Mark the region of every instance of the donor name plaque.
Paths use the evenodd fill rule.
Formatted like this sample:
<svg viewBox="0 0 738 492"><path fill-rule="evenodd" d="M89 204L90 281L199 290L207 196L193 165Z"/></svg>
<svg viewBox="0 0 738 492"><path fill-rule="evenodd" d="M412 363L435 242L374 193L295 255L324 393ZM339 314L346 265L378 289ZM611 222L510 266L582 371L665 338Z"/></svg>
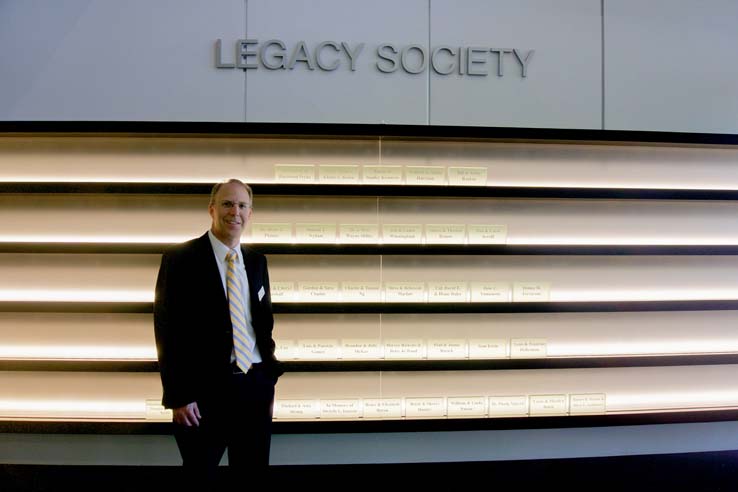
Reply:
<svg viewBox="0 0 738 492"><path fill-rule="evenodd" d="M570 394L570 415L595 414L606 414L606 394L602 393L596 393L592 394Z"/></svg>
<svg viewBox="0 0 738 492"><path fill-rule="evenodd" d="M418 302L422 303L426 301L426 295L425 284L421 282L390 282L385 284L385 302Z"/></svg>
<svg viewBox="0 0 738 492"><path fill-rule="evenodd" d="M293 240L291 223L255 223L251 225L251 232L250 236L252 242L263 243L291 243Z"/></svg>
<svg viewBox="0 0 738 492"><path fill-rule="evenodd" d="M336 239L336 224L310 223L297 223L295 226L296 236L297 242L304 243L335 243Z"/></svg>
<svg viewBox="0 0 738 492"><path fill-rule="evenodd" d="M426 358L426 345L424 340L416 339L407 339L405 340L395 339L385 341L385 359L422 359Z"/></svg>
<svg viewBox="0 0 738 492"><path fill-rule="evenodd" d="M472 282L470 286L471 302L511 302L511 289L509 284L504 282Z"/></svg>
<svg viewBox="0 0 738 492"><path fill-rule="evenodd" d="M513 286L513 302L548 302L550 298L550 284L541 282L515 282Z"/></svg>
<svg viewBox="0 0 738 492"><path fill-rule="evenodd" d="M314 183L316 176L316 170L315 165L303 165L279 164L275 166L275 179L277 182L292 183Z"/></svg>
<svg viewBox="0 0 738 492"><path fill-rule="evenodd" d="M564 415L568 413L568 396L565 394L558 394L554 395L530 395L530 415L533 416L558 415Z"/></svg>
<svg viewBox="0 0 738 492"><path fill-rule="evenodd" d="M454 302L459 303L463 303L467 302L467 282L428 282L428 302L444 303L442 302L450 303Z"/></svg>
<svg viewBox="0 0 738 492"><path fill-rule="evenodd" d="M380 284L377 282L341 282L341 296L343 302L381 302L381 293Z"/></svg>
<svg viewBox="0 0 738 492"><path fill-rule="evenodd" d="M365 165L363 168L363 184L392 184L399 185L403 184L403 179L402 166L385 166Z"/></svg>
<svg viewBox="0 0 738 492"><path fill-rule="evenodd" d="M448 177L449 185L458 186L487 186L487 181L488 169L483 167L448 167Z"/></svg>
<svg viewBox="0 0 738 492"><path fill-rule="evenodd" d="M360 167L357 165L320 165L318 169L318 182L328 184L360 184Z"/></svg>
<svg viewBox="0 0 738 492"><path fill-rule="evenodd" d="M436 418L446 416L446 403L444 397L424 398L413 398L405 398L406 413L406 417L411 418L435 417Z"/></svg>
<svg viewBox="0 0 738 492"><path fill-rule="evenodd" d="M529 411L529 404L527 396L519 395L513 396L490 396L488 400L488 413L489 417L503 417L526 416Z"/></svg>
<svg viewBox="0 0 738 492"><path fill-rule="evenodd" d="M320 405L321 409L320 414L320 419L355 419L363 417L363 407L361 399L338 399L334 400L321 400Z"/></svg>
<svg viewBox="0 0 738 492"><path fill-rule="evenodd" d="M294 282L276 281L277 282L272 282L270 288L272 301L283 302L297 302L297 295Z"/></svg>
<svg viewBox="0 0 738 492"><path fill-rule="evenodd" d="M320 415L320 402L317 400L276 400L274 404L274 417L277 419L317 419Z"/></svg>
<svg viewBox="0 0 738 492"><path fill-rule="evenodd" d="M426 244L464 244L466 232L466 225L462 224L427 224L425 227L425 232Z"/></svg>
<svg viewBox="0 0 738 492"><path fill-rule="evenodd" d="M364 399L364 417L367 418L382 419L380 418L398 419L404 417L404 407L402 398L386 398L382 399Z"/></svg>
<svg viewBox="0 0 738 492"><path fill-rule="evenodd" d="M391 244L422 244L422 225L418 224L384 224L382 228L382 239L384 243Z"/></svg>
<svg viewBox="0 0 738 492"><path fill-rule="evenodd" d="M479 396L480 397L447 397L447 413L449 417L483 417L487 415L487 398Z"/></svg>
<svg viewBox="0 0 738 492"><path fill-rule="evenodd" d="M372 360L384 358L384 347L379 340L373 339L344 339L342 342L342 358L347 359Z"/></svg>
<svg viewBox="0 0 738 492"><path fill-rule="evenodd" d="M427 344L427 355L428 359L466 359L468 346L465 339L430 339Z"/></svg>
<svg viewBox="0 0 738 492"><path fill-rule="evenodd" d="M377 224L341 224L339 227L339 242L347 244L375 244L379 243L379 228Z"/></svg>
<svg viewBox="0 0 738 492"><path fill-rule="evenodd" d="M408 166L405 168L406 180L406 185L446 185L445 176L446 171L444 166L430 166L426 167L422 166Z"/></svg>
<svg viewBox="0 0 738 492"><path fill-rule="evenodd" d="M305 302L333 302L339 300L340 291L338 282L299 282L298 284L300 301Z"/></svg>
<svg viewBox="0 0 738 492"><path fill-rule="evenodd" d="M547 340L538 338L534 339L511 339L511 349L510 354L512 358L541 358L547 356Z"/></svg>
<svg viewBox="0 0 738 492"><path fill-rule="evenodd" d="M336 360L341 358L341 348L338 340L332 339L312 339L310 340L298 340L297 345L297 354L299 359L314 360Z"/></svg>

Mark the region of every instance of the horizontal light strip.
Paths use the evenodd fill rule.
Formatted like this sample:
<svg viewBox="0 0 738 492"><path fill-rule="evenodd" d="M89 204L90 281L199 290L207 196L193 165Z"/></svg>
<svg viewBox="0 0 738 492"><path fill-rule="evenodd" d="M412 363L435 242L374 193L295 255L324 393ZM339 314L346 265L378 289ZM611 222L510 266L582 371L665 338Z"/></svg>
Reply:
<svg viewBox="0 0 738 492"><path fill-rule="evenodd" d="M21 399L0 399L0 416L7 417L33 417L52 418L56 417L89 418L112 417L119 418L123 417L130 418L146 418L146 404L144 400L113 401L109 400L85 400Z"/></svg>
<svg viewBox="0 0 738 492"><path fill-rule="evenodd" d="M127 291L129 290L107 290L101 289L99 290L0 290L0 301L5 302L154 302L154 294L153 290Z"/></svg>
<svg viewBox="0 0 738 492"><path fill-rule="evenodd" d="M549 302L607 302L630 301L685 301L708 300L738 300L738 287L718 290L714 289L699 290L695 289L674 290L662 289L649 291L645 290L624 290L620 289L596 291L592 290L571 290L555 292L551 292ZM0 302L148 302L154 302L154 291L104 290L7 290L0 290ZM317 304L324 303L341 303L339 298L316 300L288 301L276 301L284 304L296 302ZM386 303L389 304L403 304L399 301Z"/></svg>
<svg viewBox="0 0 738 492"><path fill-rule="evenodd" d="M600 245L604 246L613 245L635 245L642 246L651 245L658 246L662 245L666 246L695 245L738 245L738 237L710 237L686 238L683 236L677 236L673 237L650 237L646 238L614 237L601 238L583 237L570 238L564 237L548 237L544 238L530 237L508 238L506 245Z"/></svg>
<svg viewBox="0 0 738 492"><path fill-rule="evenodd" d="M222 175L210 178L178 178L169 176L158 178L119 177L99 178L66 174L57 176L47 175L40 177L33 175L13 175L0 177L0 182L7 183L99 183L122 184L132 183L141 184L212 184L223 180ZM496 180L492 183L488 183L485 187L530 188L538 188L605 189L688 190L709 191L713 190L728 191L738 191L736 187L715 185L705 186L683 186L682 183L676 184L634 184L630 182L618 182L610 180L606 182L583 183L564 183L558 182L550 183L513 181L509 182ZM255 179L243 178L250 184L277 184L281 185L306 184L302 182L262 181ZM351 186L361 185L370 186L376 186L376 183L347 183ZM314 185L328 184L332 186L340 186L342 184L315 182ZM456 188L463 188L466 186L452 185L440 185ZM392 184L390 186L416 186L418 185ZM440 187L437 185L426 185L430 187Z"/></svg>
<svg viewBox="0 0 738 492"><path fill-rule="evenodd" d="M724 390L667 392L644 395L640 394L608 394L607 401L608 410L617 411L640 410L699 407L721 407L728 406L733 407L738 406L738 389L725 389Z"/></svg>
<svg viewBox="0 0 738 492"><path fill-rule="evenodd" d="M610 342L560 342L550 341L547 347L547 353L549 357L625 356L646 355L693 355L738 353L738 333L735 339L712 339L706 340L697 338L691 339L669 340L665 338L661 340L643 341L634 340ZM648 329L643 329L643 335L648 335Z"/></svg>
<svg viewBox="0 0 738 492"><path fill-rule="evenodd" d="M550 302L599 302L622 301L677 301L708 300L738 300L738 287L733 288L713 289L686 288L682 289L656 289L650 290L633 288L633 290L617 289L605 289L599 290L587 289L583 290L571 289L550 292Z"/></svg>
<svg viewBox="0 0 738 492"><path fill-rule="evenodd" d="M551 358L594 357L621 357L636 356L733 354L738 352L738 334L733 338L708 338L697 335L690 339L669 340L666 334L663 339L640 341L636 339L609 341L606 333L601 341L557 341L553 333L554 338L547 341L547 356ZM31 344L0 345L0 359L20 360L49 359L94 360L157 360L156 345L112 345L90 344L85 345L43 344ZM336 357L296 357L301 360L341 360ZM277 339L278 344L289 343L294 344L294 340L285 340ZM377 336L378 343L383 346L386 341ZM641 334L649 337L649 331L645 328ZM525 333L519 333L516 338L525 338ZM426 360L443 360L429 356ZM599 327L593 325L593 335ZM386 360L380 357L374 360ZM350 356L346 360L353 360Z"/></svg>
<svg viewBox="0 0 738 492"><path fill-rule="evenodd" d="M549 245L576 246L681 246L738 246L738 237L708 237L688 238L681 237L650 237L646 238L612 237L604 238L582 237L547 237L543 238L535 237L509 238L506 244L496 244L491 246L519 245L524 246L545 246ZM0 243L18 243L41 244L45 243L86 244L175 244L193 239L194 235L166 236L96 236L74 235L4 235L0 236ZM295 239L275 241L266 241L252 240L249 236L244 236L241 242L259 244L283 243L290 244L324 244L328 245L343 244L340 240L319 242L307 242L301 243ZM377 245L393 245L393 243L380 242L346 243L344 244ZM436 245L431 242L414 243L415 245ZM438 245L452 246L455 244L438 243ZM463 246L467 243L459 243L455 245ZM484 245L475 243L468 243L470 245Z"/></svg>
<svg viewBox="0 0 738 492"><path fill-rule="evenodd" d="M0 358L17 360L28 359L62 359L85 360L157 360L157 355L155 346L131 346L97 345L0 345Z"/></svg>
<svg viewBox="0 0 738 492"><path fill-rule="evenodd" d="M104 244L108 243L113 244L160 243L169 243L174 244L192 239L195 235L169 236L114 236L50 235L40 236L18 235L4 235L0 237L0 243L80 243L91 244L100 243Z"/></svg>

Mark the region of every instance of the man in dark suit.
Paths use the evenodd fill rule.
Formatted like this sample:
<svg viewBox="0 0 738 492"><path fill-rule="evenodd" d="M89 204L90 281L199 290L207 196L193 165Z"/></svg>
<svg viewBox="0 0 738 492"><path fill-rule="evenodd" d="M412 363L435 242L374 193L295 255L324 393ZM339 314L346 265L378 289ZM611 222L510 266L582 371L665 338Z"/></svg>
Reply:
<svg viewBox="0 0 738 492"><path fill-rule="evenodd" d="M253 484L253 479L267 471L269 456L274 386L282 372L274 354L273 319L266 257L240 245L241 235L252 214L252 193L249 186L233 179L213 186L208 208L212 221L211 229L202 236L169 249L163 255L157 281L154 311L155 333L163 392L163 405L173 411L176 440L189 477L200 482L214 479L218 465L227 447L231 474L236 482L243 477L242 485Z"/></svg>

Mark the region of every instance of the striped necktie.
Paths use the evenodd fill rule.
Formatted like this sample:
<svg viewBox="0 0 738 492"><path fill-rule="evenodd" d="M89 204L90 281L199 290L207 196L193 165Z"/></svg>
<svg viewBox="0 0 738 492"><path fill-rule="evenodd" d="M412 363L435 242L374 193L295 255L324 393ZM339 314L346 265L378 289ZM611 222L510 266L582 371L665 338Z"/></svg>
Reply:
<svg viewBox="0 0 738 492"><path fill-rule="evenodd" d="M233 334L233 342L237 365L242 371L247 372L252 364L254 343L247 330L245 312L245 304L243 301L243 291L241 279L237 271L237 254L235 250L230 250L226 257L226 261L228 265L226 279L227 294L229 303L230 317L232 322Z"/></svg>

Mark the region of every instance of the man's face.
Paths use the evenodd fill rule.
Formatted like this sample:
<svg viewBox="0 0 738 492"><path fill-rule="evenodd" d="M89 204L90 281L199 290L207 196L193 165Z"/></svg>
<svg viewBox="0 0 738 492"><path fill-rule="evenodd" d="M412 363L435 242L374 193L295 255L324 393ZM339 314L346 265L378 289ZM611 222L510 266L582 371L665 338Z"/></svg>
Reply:
<svg viewBox="0 0 738 492"><path fill-rule="evenodd" d="M228 183L221 186L216 195L214 201L208 208L212 221L211 231L220 241L229 246L235 247L238 243L252 212L250 197L243 186L238 183Z"/></svg>

